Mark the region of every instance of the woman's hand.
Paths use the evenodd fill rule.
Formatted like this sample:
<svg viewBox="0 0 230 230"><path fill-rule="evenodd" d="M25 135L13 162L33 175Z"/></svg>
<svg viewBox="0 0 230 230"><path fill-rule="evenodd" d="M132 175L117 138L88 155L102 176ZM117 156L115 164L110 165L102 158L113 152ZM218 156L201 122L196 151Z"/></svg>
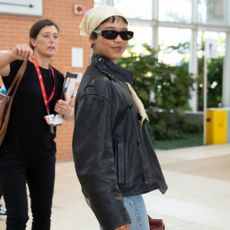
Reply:
<svg viewBox="0 0 230 230"><path fill-rule="evenodd" d="M64 118L69 119L71 116L72 118L73 112L73 108L67 101L63 100L59 99L61 100L58 100L54 108L54 111L64 116Z"/></svg>
<svg viewBox="0 0 230 230"><path fill-rule="evenodd" d="M127 225L123 225L118 228L114 229L117 230L130 230L130 224L125 224Z"/></svg>
<svg viewBox="0 0 230 230"><path fill-rule="evenodd" d="M23 60L32 60L33 56L33 50L26 44L19 44L15 46L11 51L11 53L14 59Z"/></svg>
<svg viewBox="0 0 230 230"><path fill-rule="evenodd" d="M12 61L19 60L29 60L31 61L33 57L33 51L28 45L24 44L18 44L20 45L16 45L12 50L0 50L0 75L4 76L8 76L10 72L10 65L9 65Z"/></svg>

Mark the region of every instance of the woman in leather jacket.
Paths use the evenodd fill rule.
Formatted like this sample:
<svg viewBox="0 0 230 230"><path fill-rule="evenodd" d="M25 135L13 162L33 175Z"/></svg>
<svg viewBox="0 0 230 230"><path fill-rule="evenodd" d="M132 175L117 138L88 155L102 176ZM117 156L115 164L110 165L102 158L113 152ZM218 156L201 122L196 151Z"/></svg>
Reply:
<svg viewBox="0 0 230 230"><path fill-rule="evenodd" d="M130 84L132 83L132 73L120 67L116 64L116 60L119 59L125 50L129 40L133 37L133 32L127 30L128 24L122 13L113 7L107 6L98 6L88 11L80 24L81 34L88 37L93 51L91 62L82 79L78 92L75 108L75 123L73 139L73 152L76 172L82 187L82 191L89 205L92 209L100 224L101 229L108 230L149 230L149 227L145 205L141 195L148 192L158 189L163 193L168 189L156 155L153 149L148 132L146 128L147 117L143 105Z"/></svg>

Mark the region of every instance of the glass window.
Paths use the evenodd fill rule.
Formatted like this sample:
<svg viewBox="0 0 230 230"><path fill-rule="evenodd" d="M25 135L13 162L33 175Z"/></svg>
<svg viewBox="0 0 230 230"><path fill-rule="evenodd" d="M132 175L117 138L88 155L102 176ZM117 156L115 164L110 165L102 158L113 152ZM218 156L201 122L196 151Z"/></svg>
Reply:
<svg viewBox="0 0 230 230"><path fill-rule="evenodd" d="M210 31L200 31L198 34L197 44L198 44L198 80L198 109L199 111L203 110L203 86L204 72L203 74L204 64L202 60L201 60L205 53L204 50L211 40L214 45L214 52L206 52L206 54L215 54L212 56L205 56L212 59L208 61L207 82L207 94L208 98L207 99L208 107L220 107L222 99L222 90L223 84L222 79L223 79L222 75L223 71L223 58L225 54L225 43L226 35L225 33L221 33Z"/></svg>
<svg viewBox="0 0 230 230"><path fill-rule="evenodd" d="M224 11L225 7L228 8L225 5L225 1L223 0L199 0L198 3L198 23L205 24L220 25L224 25L228 23L225 23Z"/></svg>
<svg viewBox="0 0 230 230"><path fill-rule="evenodd" d="M114 0L114 5L116 8L121 10L127 18L148 19L152 19L152 0L143 0L139 1L127 0Z"/></svg>
<svg viewBox="0 0 230 230"><path fill-rule="evenodd" d="M211 40L216 41L217 45L216 50L218 58L219 57L223 57L225 53L225 38L226 34L225 33L221 33L209 31L200 31L198 34L197 42L198 48L198 56L200 59L203 55L204 43L207 40Z"/></svg>
<svg viewBox="0 0 230 230"><path fill-rule="evenodd" d="M164 62L165 63L175 66L180 64L180 62L185 61L189 61L189 45L191 37L191 30L189 29L166 28L161 27L160 26L158 35L159 37L159 43L160 49L159 56L159 60Z"/></svg>
<svg viewBox="0 0 230 230"><path fill-rule="evenodd" d="M107 0L94 0L94 4L95 6L99 5L103 5L107 4Z"/></svg>
<svg viewBox="0 0 230 230"><path fill-rule="evenodd" d="M192 19L192 0L160 0L159 3L159 20L162 21L174 22L183 23L190 23Z"/></svg>
<svg viewBox="0 0 230 230"><path fill-rule="evenodd" d="M129 42L130 45L134 45L134 51L138 53L140 53L144 50L142 45L144 44L148 44L148 45L152 46L152 38L153 40L152 31L152 27L144 26L129 26L129 30L134 31L134 37ZM144 37L143 35L144 33Z"/></svg>

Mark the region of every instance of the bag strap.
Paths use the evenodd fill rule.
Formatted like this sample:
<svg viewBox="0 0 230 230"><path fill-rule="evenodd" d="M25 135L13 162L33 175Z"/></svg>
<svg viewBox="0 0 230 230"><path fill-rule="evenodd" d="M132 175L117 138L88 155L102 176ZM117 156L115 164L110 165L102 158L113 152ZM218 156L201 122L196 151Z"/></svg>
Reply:
<svg viewBox="0 0 230 230"><path fill-rule="evenodd" d="M27 60L25 60L20 67L17 72L16 75L13 80L10 86L7 91L7 95L8 97L13 89L14 89L14 91L12 95L13 96L14 96L16 92L18 87L23 75L24 75L27 64Z"/></svg>

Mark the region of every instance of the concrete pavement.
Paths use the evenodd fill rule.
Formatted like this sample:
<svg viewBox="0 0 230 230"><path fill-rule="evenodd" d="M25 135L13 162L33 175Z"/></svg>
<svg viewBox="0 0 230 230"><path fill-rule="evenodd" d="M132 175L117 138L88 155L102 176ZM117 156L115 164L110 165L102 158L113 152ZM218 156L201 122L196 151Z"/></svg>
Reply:
<svg viewBox="0 0 230 230"><path fill-rule="evenodd" d="M163 218L167 230L225 230L230 229L230 148L230 144L224 145L213 145L171 150L156 150L158 156L164 172L169 188L164 196L158 190L144 195L148 212L153 218ZM82 195L79 183L75 174L73 162L61 162L57 163L56 178L53 207L52 224L52 230L98 230L98 224L93 214L86 204ZM4 220L0 220L0 230L5 229ZM30 221L27 228L30 229Z"/></svg>

